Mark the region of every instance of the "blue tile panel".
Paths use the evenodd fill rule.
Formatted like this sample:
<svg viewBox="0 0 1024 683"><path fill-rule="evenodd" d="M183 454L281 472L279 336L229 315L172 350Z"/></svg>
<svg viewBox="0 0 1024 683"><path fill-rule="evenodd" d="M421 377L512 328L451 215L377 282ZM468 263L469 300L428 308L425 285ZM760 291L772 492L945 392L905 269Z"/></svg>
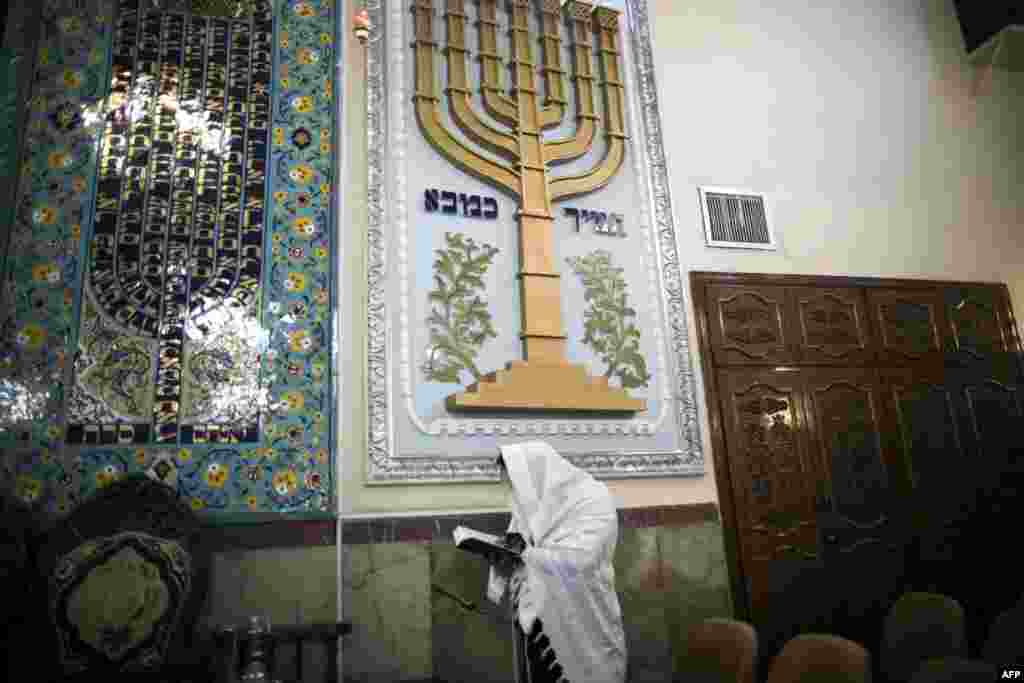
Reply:
<svg viewBox="0 0 1024 683"><path fill-rule="evenodd" d="M199 509L216 514L259 512L331 514L335 504L331 426L331 324L334 301L332 225L335 113L334 75L336 24L332 0L256 0L253 15L239 18L195 15L170 1L165 11L153 11L148 0L67 2L52 0L45 5L17 203L3 279L0 362L0 479L23 499L54 514L65 512L84 496L127 473L142 470L173 485Z"/></svg>

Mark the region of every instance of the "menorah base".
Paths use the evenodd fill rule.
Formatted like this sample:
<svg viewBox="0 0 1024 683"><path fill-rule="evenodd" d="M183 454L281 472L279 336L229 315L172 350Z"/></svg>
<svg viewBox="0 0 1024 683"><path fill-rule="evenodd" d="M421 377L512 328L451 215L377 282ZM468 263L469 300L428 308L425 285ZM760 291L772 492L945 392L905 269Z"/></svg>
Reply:
<svg viewBox="0 0 1024 683"><path fill-rule="evenodd" d="M570 412L599 412L632 413L647 409L645 400L632 399L624 389L609 386L607 378L590 376L582 364L513 361L507 364L505 369L489 373L480 381L469 386L466 391L448 396L446 404L449 411L503 411Z"/></svg>

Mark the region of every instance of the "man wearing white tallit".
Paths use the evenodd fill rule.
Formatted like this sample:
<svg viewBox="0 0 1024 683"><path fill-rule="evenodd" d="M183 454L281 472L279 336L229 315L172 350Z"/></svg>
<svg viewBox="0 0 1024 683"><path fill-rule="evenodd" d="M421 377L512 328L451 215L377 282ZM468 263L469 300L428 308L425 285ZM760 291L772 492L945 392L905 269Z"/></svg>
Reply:
<svg viewBox="0 0 1024 683"><path fill-rule="evenodd" d="M518 644L525 642L526 671L516 671L519 678L530 683L624 683L627 657L620 607L615 590L612 561L617 539L618 524L615 504L606 486L564 459L549 445L540 441L501 447L499 463L512 488L512 519L508 534L520 534L526 546L516 567L491 567L488 598L498 604L508 589L514 610Z"/></svg>

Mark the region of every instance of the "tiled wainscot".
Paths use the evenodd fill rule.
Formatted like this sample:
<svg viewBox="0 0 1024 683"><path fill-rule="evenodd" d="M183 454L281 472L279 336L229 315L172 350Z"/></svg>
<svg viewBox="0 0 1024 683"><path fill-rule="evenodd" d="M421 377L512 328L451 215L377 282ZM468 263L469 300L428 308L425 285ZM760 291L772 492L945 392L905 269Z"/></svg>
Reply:
<svg viewBox="0 0 1024 683"><path fill-rule="evenodd" d="M451 540L451 530L460 523L494 533L504 533L509 521L507 513L459 517L408 518L346 521L343 528L343 602L345 619L353 624L353 633L345 639L343 657L346 680L357 681L437 680L450 682L489 681L512 683L512 622L484 597L488 565L476 556L456 550ZM629 681L669 681L690 624L712 616L728 616L732 613L721 527L716 508L710 505L620 511L619 540L615 557L616 585L623 613L629 654Z"/></svg>

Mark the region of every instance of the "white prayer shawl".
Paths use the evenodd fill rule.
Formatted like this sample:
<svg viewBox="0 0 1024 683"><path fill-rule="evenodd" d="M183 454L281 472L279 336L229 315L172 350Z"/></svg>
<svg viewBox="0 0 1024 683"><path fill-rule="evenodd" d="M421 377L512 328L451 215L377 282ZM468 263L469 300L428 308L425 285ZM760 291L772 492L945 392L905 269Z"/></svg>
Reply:
<svg viewBox="0 0 1024 683"><path fill-rule="evenodd" d="M501 447L502 456L512 485L512 520L508 532L519 532L528 544L522 556L523 564L512 578L513 596L518 589L517 617L524 634L530 634L539 618L565 678L572 683L624 683L627 657L621 612L615 589L613 558L618 532L616 507L607 487L557 454L551 446L540 441ZM491 568L488 596L493 602L500 602L508 584Z"/></svg>

